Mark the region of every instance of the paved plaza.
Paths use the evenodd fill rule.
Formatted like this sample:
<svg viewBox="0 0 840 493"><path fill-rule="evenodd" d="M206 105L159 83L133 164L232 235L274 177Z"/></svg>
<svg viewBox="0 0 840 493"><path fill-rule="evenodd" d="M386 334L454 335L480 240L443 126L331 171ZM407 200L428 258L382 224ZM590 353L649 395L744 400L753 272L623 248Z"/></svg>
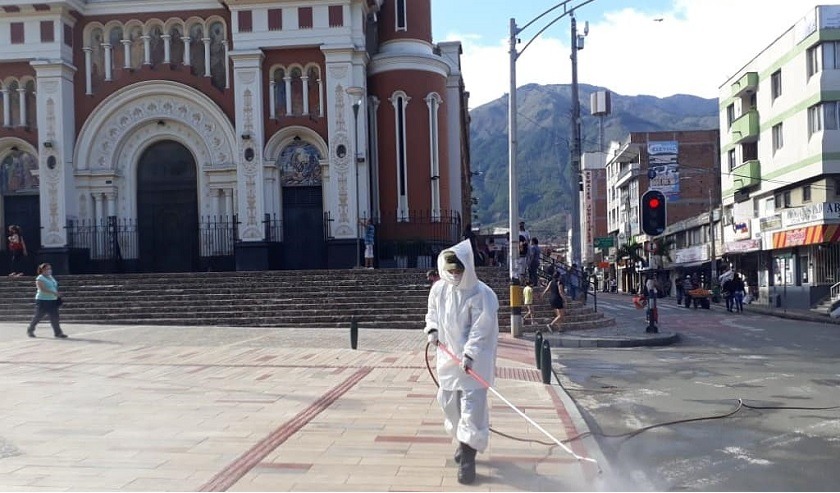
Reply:
<svg viewBox="0 0 840 493"><path fill-rule="evenodd" d="M415 330L360 330L358 350L350 350L349 329L306 329L65 325L69 340L55 340L47 323L40 325L35 340L25 337L25 325L0 323L0 417L0 490L31 491L127 490L208 491L367 491L514 490L541 491L600 490L607 467L593 438L571 441L574 452L597 459L605 471L600 475L592 464L575 460L559 448L492 435L488 451L478 456L477 482L469 487L457 484L457 466L451 458L456 446L442 428L442 414L435 400L436 388L426 369L424 357L425 335ZM561 441L588 430L574 405L560 387L543 385L533 363L533 344L501 334L496 389ZM495 397L491 397L491 426L524 439L548 440Z"/></svg>

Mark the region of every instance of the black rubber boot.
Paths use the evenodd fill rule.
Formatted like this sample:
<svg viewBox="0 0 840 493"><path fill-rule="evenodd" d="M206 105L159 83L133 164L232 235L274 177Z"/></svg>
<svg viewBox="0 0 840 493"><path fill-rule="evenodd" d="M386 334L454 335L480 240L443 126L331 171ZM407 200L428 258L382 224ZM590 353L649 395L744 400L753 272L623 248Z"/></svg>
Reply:
<svg viewBox="0 0 840 493"><path fill-rule="evenodd" d="M476 450L464 443L460 443L460 457L458 475L458 482L462 484L470 484L474 482L476 474L475 467L475 462Z"/></svg>
<svg viewBox="0 0 840 493"><path fill-rule="evenodd" d="M453 458L456 463L460 463L462 452L460 442L458 447L457 447L454 455Z"/></svg>

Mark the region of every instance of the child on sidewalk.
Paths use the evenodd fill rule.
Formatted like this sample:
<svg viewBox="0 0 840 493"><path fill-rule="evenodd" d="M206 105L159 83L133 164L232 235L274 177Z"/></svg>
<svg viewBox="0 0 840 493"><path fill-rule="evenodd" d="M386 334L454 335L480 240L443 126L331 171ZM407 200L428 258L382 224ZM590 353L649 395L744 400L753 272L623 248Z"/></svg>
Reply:
<svg viewBox="0 0 840 493"><path fill-rule="evenodd" d="M523 290L523 303L526 310L523 316L523 322L529 322L532 326L534 322L532 309L533 301L533 288L530 280L526 282L526 285Z"/></svg>

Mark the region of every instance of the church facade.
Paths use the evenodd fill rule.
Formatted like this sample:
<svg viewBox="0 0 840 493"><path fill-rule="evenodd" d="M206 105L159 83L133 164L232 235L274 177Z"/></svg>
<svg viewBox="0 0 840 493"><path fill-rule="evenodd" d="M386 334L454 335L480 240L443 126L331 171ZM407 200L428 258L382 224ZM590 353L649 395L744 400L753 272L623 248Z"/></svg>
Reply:
<svg viewBox="0 0 840 493"><path fill-rule="evenodd" d="M432 43L430 0L311 0L307 1L177 0L154 2L131 0L67 0L41 3L21 2L0 7L0 188L3 225L21 224L29 249L64 273L102 270L161 271L339 268L358 265L365 220L376 224L376 254L381 265L420 265L443 245L459 238L462 217L470 218L468 100L460 70L460 42Z"/></svg>

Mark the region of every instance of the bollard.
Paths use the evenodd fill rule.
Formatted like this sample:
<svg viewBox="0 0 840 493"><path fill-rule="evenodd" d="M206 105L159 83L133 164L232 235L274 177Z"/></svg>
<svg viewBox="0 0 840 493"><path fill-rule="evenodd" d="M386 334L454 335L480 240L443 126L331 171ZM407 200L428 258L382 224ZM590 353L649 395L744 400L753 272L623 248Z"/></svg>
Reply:
<svg viewBox="0 0 840 493"><path fill-rule="evenodd" d="M550 344L548 340L544 340L543 342L541 354L541 368L542 380L544 384L551 384L552 362Z"/></svg>
<svg viewBox="0 0 840 493"><path fill-rule="evenodd" d="M357 349L358 337L358 323L356 317L352 315L350 323L350 340L352 349Z"/></svg>
<svg viewBox="0 0 840 493"><path fill-rule="evenodd" d="M541 352L542 348L543 338L542 332L538 331L537 330L535 338L535 348L534 346L536 368L539 369L541 368Z"/></svg>

